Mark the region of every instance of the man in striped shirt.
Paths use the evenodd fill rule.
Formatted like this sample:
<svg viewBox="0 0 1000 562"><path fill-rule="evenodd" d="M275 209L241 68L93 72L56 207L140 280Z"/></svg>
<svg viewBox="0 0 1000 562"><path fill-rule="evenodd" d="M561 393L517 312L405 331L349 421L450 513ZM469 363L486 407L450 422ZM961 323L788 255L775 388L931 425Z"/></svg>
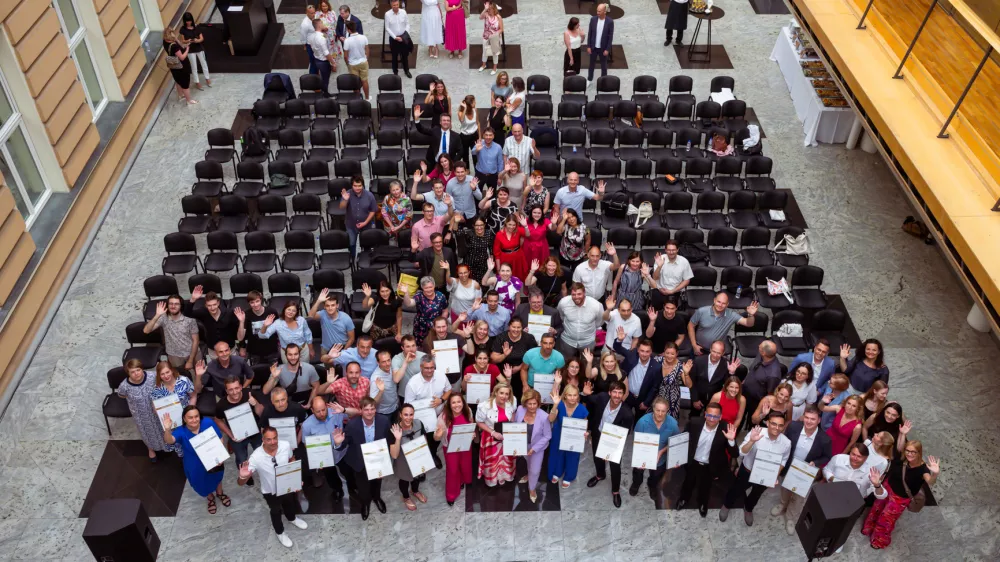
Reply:
<svg viewBox="0 0 1000 562"><path fill-rule="evenodd" d="M527 170L531 158L540 158L540 151L536 148L534 139L529 137L525 137L522 124L514 124L511 130L513 134L505 140L503 150L505 168L509 158L516 158L521 165L521 170Z"/></svg>

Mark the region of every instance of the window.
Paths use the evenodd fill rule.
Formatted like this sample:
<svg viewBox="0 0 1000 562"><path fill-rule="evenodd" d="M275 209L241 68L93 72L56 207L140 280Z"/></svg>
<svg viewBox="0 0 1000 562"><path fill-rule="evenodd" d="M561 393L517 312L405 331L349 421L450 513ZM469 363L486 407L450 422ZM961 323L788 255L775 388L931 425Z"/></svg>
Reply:
<svg viewBox="0 0 1000 562"><path fill-rule="evenodd" d="M54 4L56 9L69 45L70 54L77 68L79 77L86 93L86 97L95 121L106 106L107 100L102 83L94 65L90 47L86 35L86 30L81 24L74 4L75 0L56 0Z"/></svg>
<svg viewBox="0 0 1000 562"><path fill-rule="evenodd" d="M140 39L144 41L149 30L141 0L130 0L130 3L134 18L136 27L139 32Z"/></svg>
<svg viewBox="0 0 1000 562"><path fill-rule="evenodd" d="M24 129L21 117L7 92L5 83L0 82L0 172L13 195L17 208L29 226L49 196L49 191L41 175L36 156Z"/></svg>

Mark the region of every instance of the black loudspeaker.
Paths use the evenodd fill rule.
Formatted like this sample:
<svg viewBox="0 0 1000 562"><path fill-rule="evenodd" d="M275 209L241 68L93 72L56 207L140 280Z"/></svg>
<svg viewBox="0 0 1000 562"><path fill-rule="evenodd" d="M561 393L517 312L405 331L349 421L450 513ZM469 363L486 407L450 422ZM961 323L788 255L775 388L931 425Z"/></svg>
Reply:
<svg viewBox="0 0 1000 562"><path fill-rule="evenodd" d="M809 559L823 557L831 555L844 544L863 510L864 502L856 485L849 481L813 484L795 527L799 539Z"/></svg>
<svg viewBox="0 0 1000 562"><path fill-rule="evenodd" d="M144 508L138 499L107 499L99 502L94 505L82 536L98 562L152 562L156 560L160 546L160 541Z"/></svg>

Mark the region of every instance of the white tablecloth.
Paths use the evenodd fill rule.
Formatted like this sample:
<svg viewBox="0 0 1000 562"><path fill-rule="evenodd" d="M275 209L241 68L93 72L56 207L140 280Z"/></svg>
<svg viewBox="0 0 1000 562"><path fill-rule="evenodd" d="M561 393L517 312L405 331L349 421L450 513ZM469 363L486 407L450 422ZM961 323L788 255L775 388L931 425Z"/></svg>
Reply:
<svg viewBox="0 0 1000 562"><path fill-rule="evenodd" d="M798 117L803 123L806 146L814 146L819 143L833 144L846 142L855 117L852 108L829 108L824 106L813 88L809 79L803 74L798 55L793 45L789 27L783 27L771 55L771 60L777 62L787 84Z"/></svg>

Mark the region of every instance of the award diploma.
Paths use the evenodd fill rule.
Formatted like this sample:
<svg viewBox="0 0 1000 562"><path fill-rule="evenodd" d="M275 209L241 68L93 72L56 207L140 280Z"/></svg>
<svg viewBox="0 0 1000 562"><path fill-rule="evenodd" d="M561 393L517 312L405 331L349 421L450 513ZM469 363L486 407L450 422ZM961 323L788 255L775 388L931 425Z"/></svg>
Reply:
<svg viewBox="0 0 1000 562"><path fill-rule="evenodd" d="M793 459L791 464L782 482L782 487L802 497L806 497L818 474L819 468L808 464L797 459Z"/></svg>
<svg viewBox="0 0 1000 562"><path fill-rule="evenodd" d="M424 435L421 435L401 445L402 452L413 476L418 476L427 472L432 469L436 468L434 460L430 453L427 440Z"/></svg>
<svg viewBox="0 0 1000 562"><path fill-rule="evenodd" d="M611 423L605 423L603 429L601 429L601 436L594 457L615 463L620 463L629 430Z"/></svg>
<svg viewBox="0 0 1000 562"><path fill-rule="evenodd" d="M246 402L224 411L230 430L237 441L241 441L248 437L259 433L259 429L249 403Z"/></svg>
<svg viewBox="0 0 1000 562"><path fill-rule="evenodd" d="M641 470L645 469L653 470L657 469L659 448L659 434L635 432L634 434L631 464L632 468Z"/></svg>
<svg viewBox="0 0 1000 562"><path fill-rule="evenodd" d="M279 440L284 441L289 444L290 448L294 450L297 446L297 435L294 417L284 417L280 418L270 418L269 424L277 430Z"/></svg>
<svg viewBox="0 0 1000 562"><path fill-rule="evenodd" d="M214 430L203 430L190 439L190 443L206 469L211 470L222 463L229 458L229 454Z"/></svg>
<svg viewBox="0 0 1000 562"><path fill-rule="evenodd" d="M324 468L332 466L335 464L333 453L331 435L304 436L303 439L305 443L307 457L311 468Z"/></svg>
<svg viewBox="0 0 1000 562"><path fill-rule="evenodd" d="M433 342L434 357L436 366L435 374L461 373L461 366L459 356L457 339L452 339L448 340L439 340Z"/></svg>
<svg viewBox="0 0 1000 562"><path fill-rule="evenodd" d="M685 432L673 436L668 439L668 447L666 468L670 469L686 464L689 450L689 434Z"/></svg>
<svg viewBox="0 0 1000 562"><path fill-rule="evenodd" d="M776 453L766 451L758 450L755 457L754 465L749 478L750 482L756 484L768 487L775 487L781 467L781 455Z"/></svg>
<svg viewBox="0 0 1000 562"><path fill-rule="evenodd" d="M560 450L572 452L583 452L585 441L585 433L587 430L587 422L586 420L567 417L563 417L559 448Z"/></svg>
<svg viewBox="0 0 1000 562"><path fill-rule="evenodd" d="M447 452L459 452L471 450L472 443L475 435L476 424L471 423L467 424L457 424L452 426L451 430L451 434L447 448Z"/></svg>
<svg viewBox="0 0 1000 562"><path fill-rule="evenodd" d="M275 467L276 483L276 494L282 495L298 491L302 489L301 460L296 460L283 465L279 465Z"/></svg>
<svg viewBox="0 0 1000 562"><path fill-rule="evenodd" d="M551 392L554 386L554 374L543 374L535 373L533 377L533 387L541 396L541 402L544 404L552 404Z"/></svg>
<svg viewBox="0 0 1000 562"><path fill-rule="evenodd" d="M502 428L503 439L502 446L504 456L523 456L527 455L528 448L527 427L527 423L503 423Z"/></svg>
<svg viewBox="0 0 1000 562"><path fill-rule="evenodd" d="M426 433L432 433L436 430L438 415L435 408L431 407L432 399L428 399L412 400L411 404L414 408L414 417L422 422Z"/></svg>
<svg viewBox="0 0 1000 562"><path fill-rule="evenodd" d="M379 479L393 474L392 464L386 439L383 438L369 443L362 443L361 447L365 468L369 480Z"/></svg>
<svg viewBox="0 0 1000 562"><path fill-rule="evenodd" d="M172 393L164 397L152 400L153 406L164 430L178 427L182 422L182 416L183 408L176 393ZM165 415L169 415L171 419L171 426L167 427L165 420Z"/></svg>
<svg viewBox="0 0 1000 562"><path fill-rule="evenodd" d="M490 386L490 382L491 378L489 374L472 374L470 380L466 382L466 399L469 404L478 404L488 400L491 391Z"/></svg>
<svg viewBox="0 0 1000 562"><path fill-rule="evenodd" d="M528 321L527 328L528 333L534 336L540 343L542 336L548 333L551 326L551 316L542 314L531 314L529 313L527 317Z"/></svg>

